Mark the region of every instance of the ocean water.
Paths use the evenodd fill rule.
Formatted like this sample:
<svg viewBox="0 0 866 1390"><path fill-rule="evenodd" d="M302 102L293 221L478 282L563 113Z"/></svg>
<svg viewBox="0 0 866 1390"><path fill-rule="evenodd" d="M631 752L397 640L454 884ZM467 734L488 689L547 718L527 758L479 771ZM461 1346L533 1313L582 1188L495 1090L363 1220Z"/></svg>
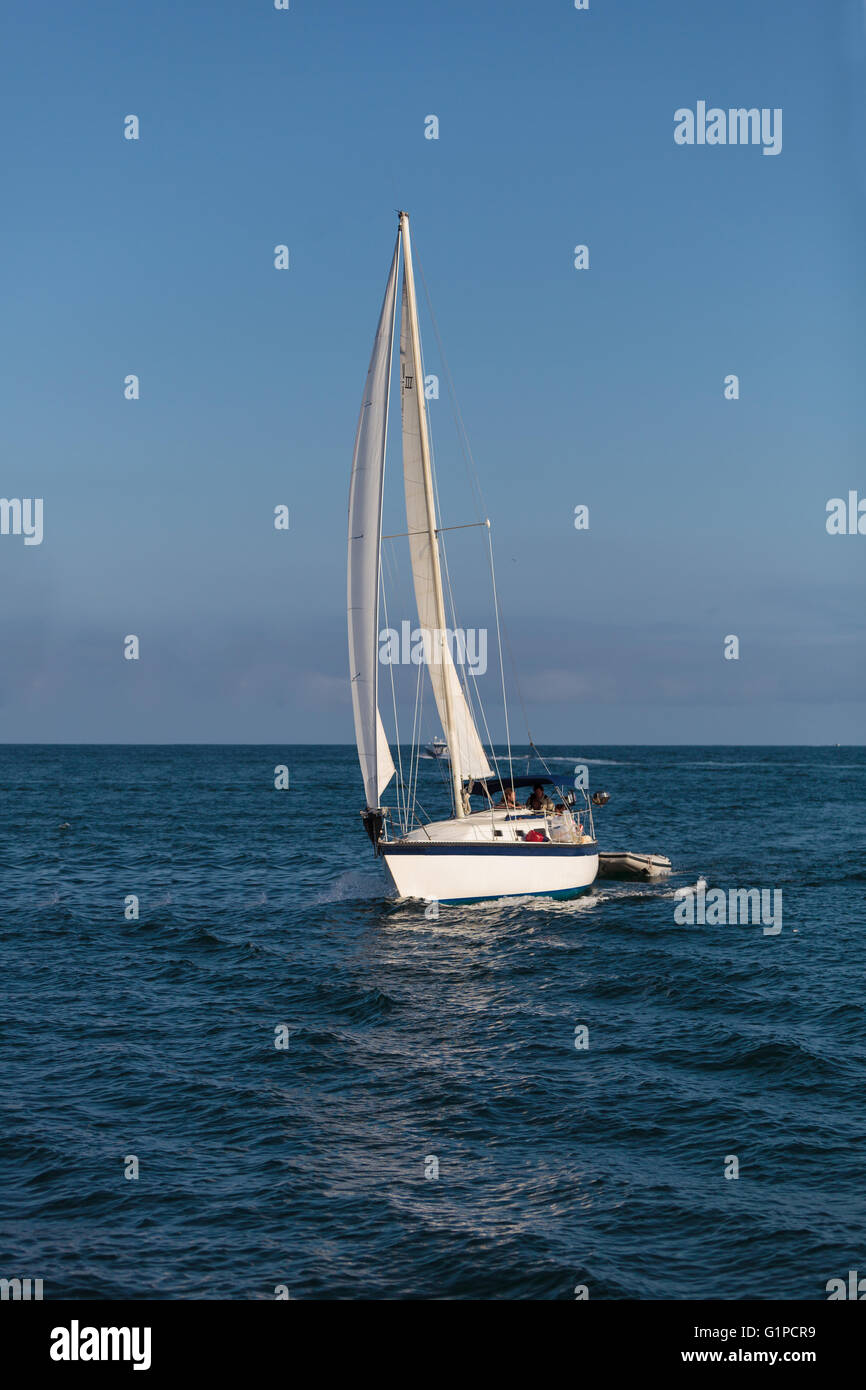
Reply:
<svg viewBox="0 0 866 1390"><path fill-rule="evenodd" d="M557 772L586 759L596 788L612 794L595 822L601 846L668 853L677 872L668 883L598 883L593 894L569 902L532 899L444 908L433 921L421 905L392 903L360 822L360 773L351 747L0 747L0 1277L43 1278L45 1298L271 1298L282 1284L293 1298L570 1299L581 1284L593 1299L826 1298L826 1280L866 1267L863 996L866 865L866 751L862 748L555 748ZM678 925L674 889L702 877L713 887L781 890L782 931L766 935L760 924ZM434 814L445 809L441 767L422 766L421 799ZM274 790L275 765L289 765L291 788ZM127 895L139 898L139 919L125 919ZM588 1048L575 1048L576 1026L588 1028Z"/></svg>

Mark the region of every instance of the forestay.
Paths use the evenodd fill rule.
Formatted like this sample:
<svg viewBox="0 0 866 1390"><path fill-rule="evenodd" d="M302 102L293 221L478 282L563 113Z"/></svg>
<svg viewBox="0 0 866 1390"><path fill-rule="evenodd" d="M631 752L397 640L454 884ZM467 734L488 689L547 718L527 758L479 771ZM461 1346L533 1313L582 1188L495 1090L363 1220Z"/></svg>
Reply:
<svg viewBox="0 0 866 1390"><path fill-rule="evenodd" d="M403 455L407 526L415 594L420 627L439 639L431 643L433 651L427 663L437 707L444 728L448 729L446 686L447 681L452 723L447 740L453 756L455 742L463 778L487 778L492 773L456 671L449 647L439 636L434 566L428 523L422 453L421 432L424 409L421 364L416 362L409 320L409 308L404 267L400 340Z"/></svg>

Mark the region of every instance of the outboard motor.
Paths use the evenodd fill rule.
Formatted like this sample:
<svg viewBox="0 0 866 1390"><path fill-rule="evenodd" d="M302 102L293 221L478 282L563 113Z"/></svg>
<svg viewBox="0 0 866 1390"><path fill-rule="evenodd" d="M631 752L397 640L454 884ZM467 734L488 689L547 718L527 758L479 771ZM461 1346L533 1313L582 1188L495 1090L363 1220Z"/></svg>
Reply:
<svg viewBox="0 0 866 1390"><path fill-rule="evenodd" d="M384 814L382 810L365 810L360 812L364 826L377 855L379 854L379 844L382 834L384 822Z"/></svg>

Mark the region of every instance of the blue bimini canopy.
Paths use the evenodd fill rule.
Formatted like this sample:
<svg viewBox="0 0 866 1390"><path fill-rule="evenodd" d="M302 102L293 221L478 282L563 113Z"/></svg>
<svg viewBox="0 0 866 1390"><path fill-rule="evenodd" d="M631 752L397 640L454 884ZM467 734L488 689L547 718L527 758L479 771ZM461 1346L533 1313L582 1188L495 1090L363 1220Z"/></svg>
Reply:
<svg viewBox="0 0 866 1390"><path fill-rule="evenodd" d="M533 788L538 785L552 784L554 780L551 776L540 775L536 776L518 776L510 777L506 775L501 778L495 778L480 780L475 780L469 783L468 790L470 795L491 795L501 787L528 787Z"/></svg>

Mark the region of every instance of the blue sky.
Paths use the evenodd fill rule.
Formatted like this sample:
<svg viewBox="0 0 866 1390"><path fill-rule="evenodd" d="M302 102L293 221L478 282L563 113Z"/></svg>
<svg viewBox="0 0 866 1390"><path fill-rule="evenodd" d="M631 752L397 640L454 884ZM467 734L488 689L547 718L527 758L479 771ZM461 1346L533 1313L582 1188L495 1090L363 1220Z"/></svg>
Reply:
<svg viewBox="0 0 866 1390"><path fill-rule="evenodd" d="M117 3L7 7L0 60L4 207L0 349L0 497L44 497L43 545L0 535L0 741L350 741L345 635L346 504L354 427L400 207L407 207L493 525L501 599L536 742L859 742L864 731L864 536L827 536L826 501L866 487L866 282L863 272L866 7L860 0L734 0L723 5L592 0L586 13L567 3L312 3ZM783 150L675 145L673 112L697 104L783 108ZM476 518L445 390L431 409L445 525ZM448 544L463 626L491 622L476 532ZM390 454L389 522L400 521L396 450ZM427 371L442 372L421 294ZM484 690L495 732L503 729L492 668ZM272 529L275 504L291 507L291 530ZM140 636L141 660L123 661L125 634ZM126 374L140 375L141 400L123 400ZM725 635L740 636L740 661L723 660ZM590 270L573 269L575 244L589 244ZM590 506L590 530L573 529L575 504ZM141 118L140 141L122 139L128 113ZM291 269L272 268L276 244L290 246ZM740 400L723 399L726 374L740 376ZM407 594L393 598L392 616L413 617ZM439 116L440 139L424 139L424 118Z"/></svg>

